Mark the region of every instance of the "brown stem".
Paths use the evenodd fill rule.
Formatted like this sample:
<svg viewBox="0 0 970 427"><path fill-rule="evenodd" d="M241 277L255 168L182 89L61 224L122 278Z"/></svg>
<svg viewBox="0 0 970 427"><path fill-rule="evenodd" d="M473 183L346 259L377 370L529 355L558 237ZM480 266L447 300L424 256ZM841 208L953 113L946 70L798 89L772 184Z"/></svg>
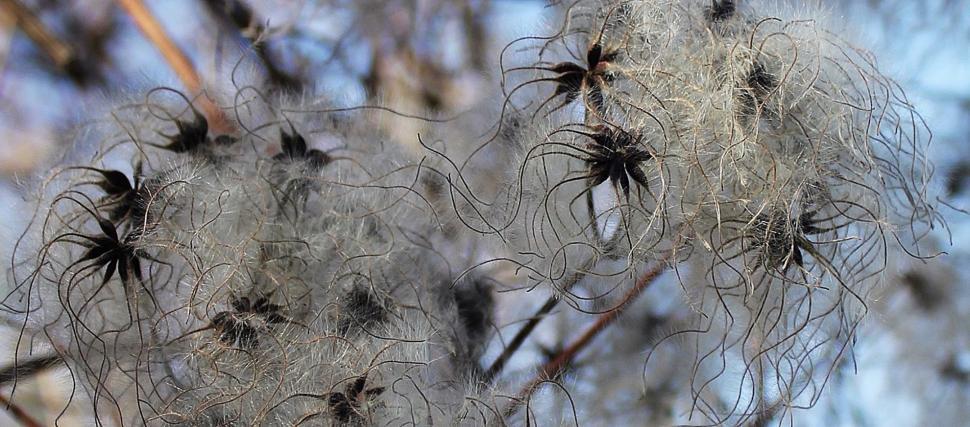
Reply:
<svg viewBox="0 0 970 427"><path fill-rule="evenodd" d="M553 295L546 301L516 334L503 351L483 375L483 381L491 383L502 370L506 364L534 330L537 326L552 310L558 303L560 299L558 295ZM562 292L567 292L586 275L586 271L592 268L594 261L590 258L582 267L567 278L562 288Z"/></svg>
<svg viewBox="0 0 970 427"><path fill-rule="evenodd" d="M57 353L49 356L44 356L36 358L23 362L18 362L11 366L0 368L0 386L2 386L22 378L28 378L47 370L59 366L65 362Z"/></svg>
<svg viewBox="0 0 970 427"><path fill-rule="evenodd" d="M624 296L619 304L611 310L599 315L596 321L590 326L574 341L562 350L547 363L541 367L536 377L525 386L519 394L519 398L513 401L505 411L507 417L523 402L544 382L559 375L568 365L572 363L578 353L587 345L601 332L614 323L629 305L633 301L645 290L649 287L660 274L666 270L666 263L660 263L643 274L634 285Z"/></svg>
<svg viewBox="0 0 970 427"><path fill-rule="evenodd" d="M75 49L52 33L31 10L18 0L0 0L0 8L9 13L14 19L17 25L46 55L57 69L71 77L76 83L82 86L97 78L89 74L89 69L81 61Z"/></svg>
<svg viewBox="0 0 970 427"><path fill-rule="evenodd" d="M156 46L166 61L185 86L188 91L194 95L202 92L202 84L200 76L187 56L172 40L145 5L142 0L117 0L118 3L132 19L136 25L149 41ZM201 106L210 123L210 127L217 131L224 132L231 131L232 127L223 113L212 101L205 97L200 97Z"/></svg>
<svg viewBox="0 0 970 427"><path fill-rule="evenodd" d="M65 66L72 56L70 47L53 35L35 15L24 5L18 0L3 0L0 4L6 11L14 16L17 24L26 35L59 67Z"/></svg>
<svg viewBox="0 0 970 427"><path fill-rule="evenodd" d="M483 375L483 381L491 383L499 372L501 372L505 365L512 356L517 351L539 323L546 317L557 304L560 299L555 295L550 297L546 302L527 322L516 334L502 352Z"/></svg>
<svg viewBox="0 0 970 427"><path fill-rule="evenodd" d="M17 405L9 400L2 394L0 394L0 405L7 409L13 418L14 418L26 427L42 427L41 423L37 421L21 408Z"/></svg>
<svg viewBox="0 0 970 427"><path fill-rule="evenodd" d="M281 89L293 91L298 90L304 85L300 78L288 73L279 66L269 53L266 45L259 39L264 30L253 10L244 2L240 0L208 0L203 2L212 16L226 27L234 28L238 32L240 37L248 41L254 52L263 64L271 83Z"/></svg>

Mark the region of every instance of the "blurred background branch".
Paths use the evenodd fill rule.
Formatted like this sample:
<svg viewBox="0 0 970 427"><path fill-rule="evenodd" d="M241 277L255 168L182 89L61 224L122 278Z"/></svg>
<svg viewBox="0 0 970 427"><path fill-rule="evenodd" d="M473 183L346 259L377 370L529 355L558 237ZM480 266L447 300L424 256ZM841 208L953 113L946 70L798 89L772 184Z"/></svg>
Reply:
<svg viewBox="0 0 970 427"><path fill-rule="evenodd" d="M191 95L201 94L204 88L201 78L189 58L174 42L151 12L141 0L118 0L119 5L126 11L144 35L153 43L182 82ZM224 133L231 130L231 125L223 112L206 96L202 96L198 100L211 128L219 132Z"/></svg>
<svg viewBox="0 0 970 427"><path fill-rule="evenodd" d="M62 40L46 27L40 19L28 8L18 0L0 0L0 10L13 18L15 23L46 55L58 70L68 76L76 83L83 86L102 82L104 77L99 74L96 66L81 55L79 50Z"/></svg>

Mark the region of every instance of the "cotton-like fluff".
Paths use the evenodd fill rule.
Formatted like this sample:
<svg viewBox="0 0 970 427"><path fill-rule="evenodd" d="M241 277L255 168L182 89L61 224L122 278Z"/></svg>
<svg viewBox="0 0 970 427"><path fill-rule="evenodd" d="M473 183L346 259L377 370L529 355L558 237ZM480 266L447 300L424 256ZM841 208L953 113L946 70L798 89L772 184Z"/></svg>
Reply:
<svg viewBox="0 0 970 427"><path fill-rule="evenodd" d="M584 2L572 4L549 36L517 40L508 49L522 65L507 65L507 111L533 113L506 202L495 209L496 236L511 244L513 261L529 272L530 283L550 285L561 293L575 284L573 271L590 279L585 285L596 298L611 296L638 263L672 263L696 322L660 341L675 340L692 360L691 399L684 410L712 424L742 424L758 418L786 418L795 406L810 406L847 353L875 289L893 259L922 259L937 255L921 244L932 228L946 227L935 208L930 180L934 169L923 154L930 134L898 85L880 72L872 55L846 41L817 8L757 2L675 0Z"/></svg>
<svg viewBox="0 0 970 427"><path fill-rule="evenodd" d="M481 420L495 403L486 387L477 385L478 357L488 336L491 282L480 274L465 275L469 255L441 248L461 248L462 233L447 234L424 185L431 169L364 124L365 112L333 112L308 97L272 101L250 88L239 91L227 109L233 118L217 133L191 100L169 89L151 91L144 102L121 107L79 139L76 153L39 188L33 221L16 249L12 281L18 285L5 301L26 328L20 348L48 348L63 360L90 404L91 416L105 423L220 425L237 422L344 424Z"/></svg>

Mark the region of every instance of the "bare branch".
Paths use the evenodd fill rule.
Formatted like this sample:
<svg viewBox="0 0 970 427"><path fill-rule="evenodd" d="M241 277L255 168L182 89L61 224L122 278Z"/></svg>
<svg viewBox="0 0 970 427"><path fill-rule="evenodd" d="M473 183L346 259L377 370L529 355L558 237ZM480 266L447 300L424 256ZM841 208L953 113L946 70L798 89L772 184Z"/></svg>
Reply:
<svg viewBox="0 0 970 427"><path fill-rule="evenodd" d="M601 332L614 323L629 305L633 301L649 287L662 272L666 271L667 263L660 263L644 273L624 296L616 307L598 316L597 320L590 326L574 341L562 350L547 363L540 368L536 377L525 386L519 394L519 399L514 400L506 410L506 414L509 415L547 380L555 377L573 362L578 353L584 349Z"/></svg>
<svg viewBox="0 0 970 427"><path fill-rule="evenodd" d="M194 94L199 94L203 90L201 78L188 57L173 41L150 11L141 0L118 0L119 4L132 19L141 32L155 45L174 72L190 92ZM213 128L219 131L226 131L231 130L231 125L221 110L206 97L202 97L200 103Z"/></svg>

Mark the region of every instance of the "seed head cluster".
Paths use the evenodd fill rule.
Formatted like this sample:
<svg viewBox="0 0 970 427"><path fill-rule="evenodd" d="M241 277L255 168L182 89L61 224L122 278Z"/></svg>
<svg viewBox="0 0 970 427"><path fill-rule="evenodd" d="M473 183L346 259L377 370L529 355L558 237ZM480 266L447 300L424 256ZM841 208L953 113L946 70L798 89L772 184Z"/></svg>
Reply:
<svg viewBox="0 0 970 427"><path fill-rule="evenodd" d="M899 86L879 71L872 56L825 27L820 14L759 1L657 0L580 1L567 6L551 34L515 40L500 53L499 96L462 119L436 121L411 150L370 124L397 113L376 107L336 110L306 97L265 96L250 86L218 102L231 120L218 126L198 110L199 101L167 88L156 89L77 132L76 149L35 189L31 222L14 249L4 310L24 326L19 353L46 351L62 359L93 418L103 423L213 425L412 425L534 422L540 410L557 420L597 424L575 404L620 408L639 399L652 401L650 419L659 424L736 425L791 416L791 410L814 405L833 371L846 361L873 292L894 260L931 258L921 243L935 227L945 229L930 194L931 165L923 154L929 133ZM596 381L635 381L637 393L596 404L603 397L558 377L562 390L532 399L515 393L520 377L484 375L486 349L508 344L495 317L510 315L503 303L537 289L567 303L565 318L605 313L617 305L647 265L665 265L663 297L685 308L661 321L645 306L625 328L639 327L641 341L616 344L614 357L631 356L633 372L605 372ZM488 115L491 128L482 135L472 132Z"/></svg>

